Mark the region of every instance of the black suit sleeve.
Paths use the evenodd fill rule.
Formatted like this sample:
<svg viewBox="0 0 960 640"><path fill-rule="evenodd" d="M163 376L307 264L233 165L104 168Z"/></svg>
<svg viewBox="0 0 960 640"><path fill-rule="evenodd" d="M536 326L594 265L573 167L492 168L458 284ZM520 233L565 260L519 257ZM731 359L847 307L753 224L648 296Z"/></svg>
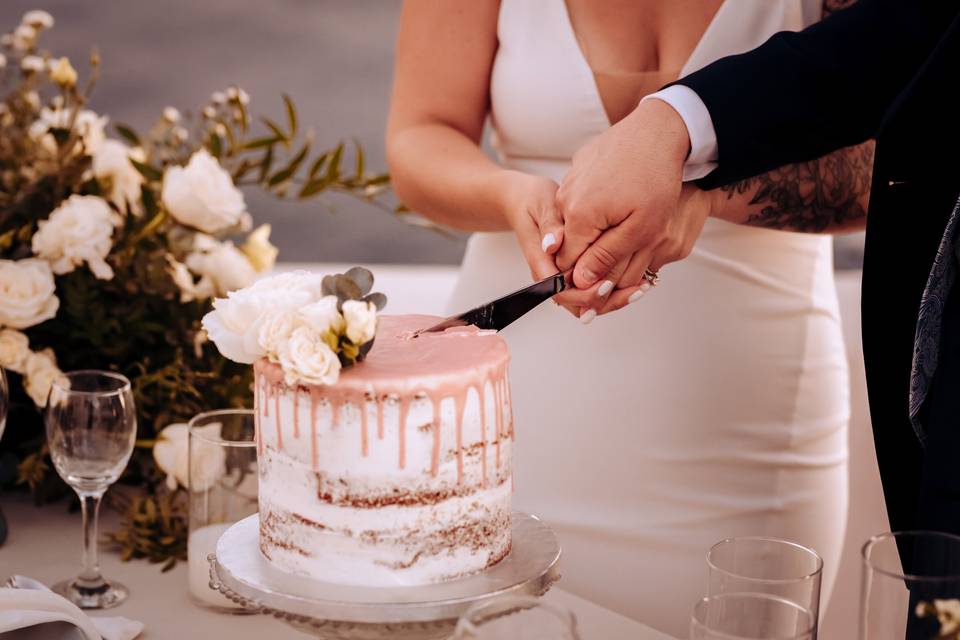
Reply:
<svg viewBox="0 0 960 640"><path fill-rule="evenodd" d="M800 32L780 32L751 52L724 58L676 82L695 90L710 112L718 142L718 168L697 183L708 189L756 175L786 164L814 159L835 150L865 141L876 135L886 111L917 72L958 13L957 0L863 0Z"/></svg>

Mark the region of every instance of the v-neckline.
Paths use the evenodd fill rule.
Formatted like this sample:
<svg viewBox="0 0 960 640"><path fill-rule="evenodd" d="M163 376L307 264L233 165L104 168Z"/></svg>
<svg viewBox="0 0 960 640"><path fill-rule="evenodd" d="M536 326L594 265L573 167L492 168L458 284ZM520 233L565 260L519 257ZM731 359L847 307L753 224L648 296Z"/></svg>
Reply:
<svg viewBox="0 0 960 640"><path fill-rule="evenodd" d="M568 7L567 0L555 0L561 5L562 21L565 25L569 41L575 50L576 56L587 76L595 104L598 109L607 128L611 127L615 124L611 121L597 83L595 74L578 39ZM695 46L681 68L679 75L681 77L687 74L687 70L691 62L695 60L711 32L714 30L720 16L729 3L729 0L723 0Z"/></svg>

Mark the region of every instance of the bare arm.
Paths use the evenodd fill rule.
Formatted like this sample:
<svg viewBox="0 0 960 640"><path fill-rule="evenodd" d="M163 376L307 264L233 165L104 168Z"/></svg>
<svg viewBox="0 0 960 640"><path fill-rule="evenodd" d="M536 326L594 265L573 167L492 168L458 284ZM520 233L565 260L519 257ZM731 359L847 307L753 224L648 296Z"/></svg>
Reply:
<svg viewBox="0 0 960 640"><path fill-rule="evenodd" d="M865 226L873 166L874 141L869 141L858 145L842 149L812 161L789 165L721 187L711 192L713 216L732 222L774 229L813 233L840 233L862 230Z"/></svg>

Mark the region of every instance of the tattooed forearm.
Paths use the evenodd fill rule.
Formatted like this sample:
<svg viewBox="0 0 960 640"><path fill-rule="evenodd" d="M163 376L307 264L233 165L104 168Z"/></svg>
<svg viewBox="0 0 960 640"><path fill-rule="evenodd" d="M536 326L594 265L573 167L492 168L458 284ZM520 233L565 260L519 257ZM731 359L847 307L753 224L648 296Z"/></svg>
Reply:
<svg viewBox="0 0 960 640"><path fill-rule="evenodd" d="M874 142L870 142L840 150L816 160L789 165L721 188L729 201L735 198L749 198L746 206L748 213L743 222L750 225L785 230L817 233L842 230L859 226L865 219L872 173Z"/></svg>

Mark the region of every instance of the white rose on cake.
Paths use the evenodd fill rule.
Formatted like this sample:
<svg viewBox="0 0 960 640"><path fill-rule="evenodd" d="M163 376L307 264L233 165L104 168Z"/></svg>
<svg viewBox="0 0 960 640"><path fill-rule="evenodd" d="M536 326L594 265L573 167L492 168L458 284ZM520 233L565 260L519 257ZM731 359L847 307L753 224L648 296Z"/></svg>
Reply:
<svg viewBox="0 0 960 640"><path fill-rule="evenodd" d="M377 308L373 303L357 300L347 300L342 304L343 313L346 323L346 334L349 340L356 345L361 345L374 339L377 325Z"/></svg>
<svg viewBox="0 0 960 640"><path fill-rule="evenodd" d="M18 373L23 373L26 363L26 361L30 354L29 341L26 335L19 331L11 329L2 329L0 332L0 367Z"/></svg>
<svg viewBox="0 0 960 640"><path fill-rule="evenodd" d="M105 260L111 248L115 220L113 212L104 200L95 196L73 195L52 212L48 219L38 223L38 229L32 240L33 253L50 262L53 272L59 275L71 272L78 266L86 262L90 269L98 279L106 280L113 279L114 272Z"/></svg>
<svg viewBox="0 0 960 640"><path fill-rule="evenodd" d="M332 385L338 381L341 365L337 355L324 340L322 335L306 327L299 327L293 331L288 340L282 344L278 357L278 361L283 371L286 384L290 387L300 383L307 384Z"/></svg>
<svg viewBox="0 0 960 640"><path fill-rule="evenodd" d="M301 320L294 310L273 310L267 312L261 320L258 335L258 343L268 358L275 361L282 346L289 339L293 332L300 324Z"/></svg>
<svg viewBox="0 0 960 640"><path fill-rule="evenodd" d="M338 300L336 296L325 296L319 300L300 309L299 314L303 321L307 325L314 331L320 333L331 331L338 333L342 332L345 325L344 318L338 308Z"/></svg>
<svg viewBox="0 0 960 640"><path fill-rule="evenodd" d="M18 261L0 260L0 327L8 327L16 329L25 329L54 317L59 307L59 301L55 294L55 282L50 266L46 261L38 259L26 259Z"/></svg>
<svg viewBox="0 0 960 640"><path fill-rule="evenodd" d="M204 149L194 153L185 167L174 166L167 169L164 175L161 197L164 205L173 217L180 223L207 233L216 233L243 223L246 210L244 196L233 183L230 174L222 168L216 159Z"/></svg>
<svg viewBox="0 0 960 640"><path fill-rule="evenodd" d="M40 352L35 352L28 355L23 372L24 378L24 389L28 395L37 407L44 407L52 385L58 380L64 377L57 365L55 355L51 349L46 349Z"/></svg>
<svg viewBox="0 0 960 640"><path fill-rule="evenodd" d="M195 245L196 250L188 255L185 262L191 271L212 281L218 295L225 295L230 292L250 286L256 278L256 271L246 256L230 241L220 242L209 236L198 234Z"/></svg>
<svg viewBox="0 0 960 640"><path fill-rule="evenodd" d="M129 211L139 216L143 211L139 205L144 178L131 163L131 159L143 162L147 159L142 149L138 148L132 149L118 140L107 139L102 143L92 160L93 172L98 181L107 182L110 186L106 197L122 211Z"/></svg>

